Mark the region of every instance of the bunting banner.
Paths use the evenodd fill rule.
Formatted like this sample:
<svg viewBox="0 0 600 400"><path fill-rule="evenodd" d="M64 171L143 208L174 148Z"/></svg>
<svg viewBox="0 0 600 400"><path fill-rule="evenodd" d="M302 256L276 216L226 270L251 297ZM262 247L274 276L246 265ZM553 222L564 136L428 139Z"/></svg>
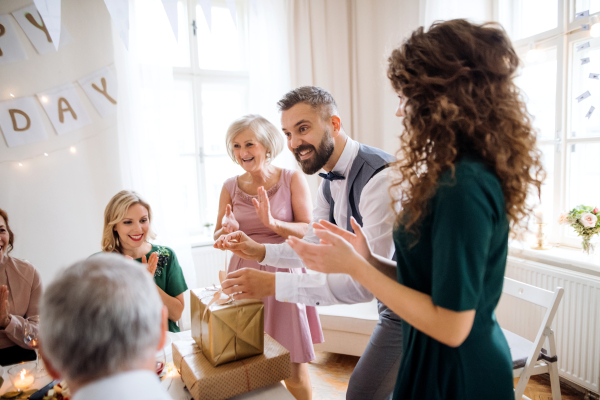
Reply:
<svg viewBox="0 0 600 400"><path fill-rule="evenodd" d="M32 4L14 12L12 14L19 24L39 54L45 54L56 51L55 45L53 44L51 36L48 29L37 10L35 5ZM71 41L71 37L65 27L61 24L60 40L60 45L63 46L67 44Z"/></svg>
<svg viewBox="0 0 600 400"><path fill-rule="evenodd" d="M236 28L237 30L237 19L236 8L236 4L235 0L226 0L226 3L230 12L234 25Z"/></svg>
<svg viewBox="0 0 600 400"><path fill-rule="evenodd" d="M198 0L198 4L199 4L202 10L205 19L210 32L211 30L212 32L211 22L212 16L211 18L211 13L212 1L210 0Z"/></svg>
<svg viewBox="0 0 600 400"><path fill-rule="evenodd" d="M60 41L61 27L61 0L34 0L34 3L49 34L56 50L58 50Z"/></svg>
<svg viewBox="0 0 600 400"><path fill-rule="evenodd" d="M45 140L47 139L47 133L45 128L34 97L30 96L6 101L0 103L0 125L8 146L13 147Z"/></svg>
<svg viewBox="0 0 600 400"><path fill-rule="evenodd" d="M14 24L12 23L10 15L0 15L0 65L23 60L27 59L25 51L21 45L15 30Z"/></svg>
<svg viewBox="0 0 600 400"><path fill-rule="evenodd" d="M178 0L161 0L168 19L174 35L177 42L178 42L178 10L177 8Z"/></svg>
<svg viewBox="0 0 600 400"><path fill-rule="evenodd" d="M56 131L60 135L73 131L91 123L90 118L73 84L69 83L44 92L38 93L37 96Z"/></svg>
<svg viewBox="0 0 600 400"><path fill-rule="evenodd" d="M113 114L117 111L117 100L118 86L116 77L113 73L110 68L106 67L101 69L78 80L79 83L100 115L105 118Z"/></svg>
<svg viewBox="0 0 600 400"><path fill-rule="evenodd" d="M106 6L110 14L112 19L116 26L119 34L127 50L129 46L129 1L123 0L104 0Z"/></svg>

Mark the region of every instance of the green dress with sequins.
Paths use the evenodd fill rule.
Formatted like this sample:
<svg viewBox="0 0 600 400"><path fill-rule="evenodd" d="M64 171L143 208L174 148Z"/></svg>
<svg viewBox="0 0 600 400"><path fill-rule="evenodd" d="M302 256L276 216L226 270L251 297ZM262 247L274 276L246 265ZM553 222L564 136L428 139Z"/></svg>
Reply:
<svg viewBox="0 0 600 400"><path fill-rule="evenodd" d="M157 268L154 275L154 280L157 286L161 288L165 293L172 297L176 297L184 292L188 289L184 278L183 273L176 256L173 250L168 247L156 245L153 244L151 251L146 254L146 259L148 259L152 253L156 252L159 257ZM175 321L168 319L169 332L179 332L180 330ZM143 259L139 258L135 260L141 263Z"/></svg>

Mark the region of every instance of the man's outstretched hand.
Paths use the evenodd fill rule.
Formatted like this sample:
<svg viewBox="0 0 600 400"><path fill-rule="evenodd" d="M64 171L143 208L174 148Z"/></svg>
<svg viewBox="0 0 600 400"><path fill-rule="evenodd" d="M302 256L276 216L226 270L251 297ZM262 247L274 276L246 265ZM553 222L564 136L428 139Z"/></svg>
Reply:
<svg viewBox="0 0 600 400"><path fill-rule="evenodd" d="M244 268L228 274L226 279L221 283L224 293L229 295L234 294L234 300L251 299L260 299L266 297L275 295L275 273L268 272L249 268Z"/></svg>

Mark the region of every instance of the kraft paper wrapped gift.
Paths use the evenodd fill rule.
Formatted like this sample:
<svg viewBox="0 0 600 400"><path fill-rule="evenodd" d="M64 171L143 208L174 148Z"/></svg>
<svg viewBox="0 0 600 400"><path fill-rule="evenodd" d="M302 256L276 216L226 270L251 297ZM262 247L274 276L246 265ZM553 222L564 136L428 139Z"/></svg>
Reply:
<svg viewBox="0 0 600 400"><path fill-rule="evenodd" d="M180 341L172 343L173 353L173 361L192 397L196 400L222 400L276 383L291 376L290 354L283 346L266 334L264 334L264 353L260 355L214 367L204 356L195 341Z"/></svg>
<svg viewBox="0 0 600 400"><path fill-rule="evenodd" d="M218 287L210 288L195 289L190 291L191 307L192 337L196 342L208 361L215 366L257 355L263 353L264 341L264 303L259 300L233 300L221 292Z"/></svg>

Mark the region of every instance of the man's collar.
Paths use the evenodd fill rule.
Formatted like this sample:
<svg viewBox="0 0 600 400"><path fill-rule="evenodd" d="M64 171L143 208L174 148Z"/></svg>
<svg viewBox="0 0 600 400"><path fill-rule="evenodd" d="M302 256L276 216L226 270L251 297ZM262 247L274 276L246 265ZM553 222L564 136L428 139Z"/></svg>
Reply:
<svg viewBox="0 0 600 400"><path fill-rule="evenodd" d="M344 145L344 149L332 171L336 173L341 175L345 174L350 163L351 163L355 148L355 142L348 136Z"/></svg>

